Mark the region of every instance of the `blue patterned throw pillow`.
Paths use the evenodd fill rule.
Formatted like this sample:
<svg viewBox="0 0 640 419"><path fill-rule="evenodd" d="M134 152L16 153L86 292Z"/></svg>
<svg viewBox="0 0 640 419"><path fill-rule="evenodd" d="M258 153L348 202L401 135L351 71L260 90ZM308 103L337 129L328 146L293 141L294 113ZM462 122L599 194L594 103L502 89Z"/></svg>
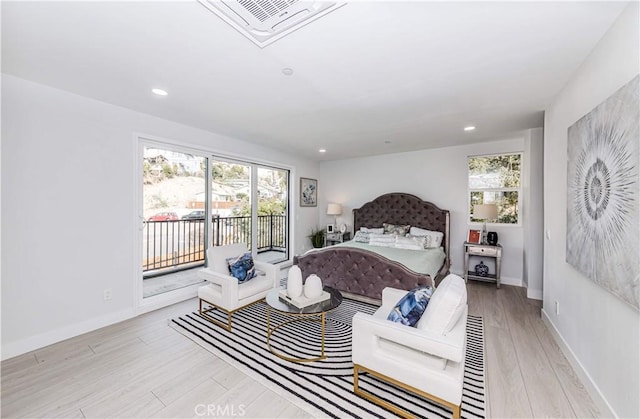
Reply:
<svg viewBox="0 0 640 419"><path fill-rule="evenodd" d="M254 264L251 253L248 252L240 256L226 259L228 263L231 275L238 279L238 282L241 283L248 281L256 276Z"/></svg>
<svg viewBox="0 0 640 419"><path fill-rule="evenodd" d="M410 291L404 296L399 301L389 314L387 320L401 323L408 326L415 327L424 312L433 293L433 289L430 285L425 287L419 287Z"/></svg>

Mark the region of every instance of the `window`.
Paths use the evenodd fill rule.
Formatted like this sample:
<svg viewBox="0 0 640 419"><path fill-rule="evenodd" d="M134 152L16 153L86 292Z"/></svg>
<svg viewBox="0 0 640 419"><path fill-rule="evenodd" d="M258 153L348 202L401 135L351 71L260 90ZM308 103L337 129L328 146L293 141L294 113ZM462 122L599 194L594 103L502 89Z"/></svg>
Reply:
<svg viewBox="0 0 640 419"><path fill-rule="evenodd" d="M289 227L289 170L214 156L211 162L211 200L210 204L213 218L211 244L215 246L241 242L247 245L257 259L271 263L277 263L288 259Z"/></svg>
<svg viewBox="0 0 640 419"><path fill-rule="evenodd" d="M473 217L473 206L479 204L496 204L498 208L498 219L492 222L504 224L519 224L521 185L521 169L522 153L485 156L472 156L468 158L469 218L471 222L478 222L483 221Z"/></svg>

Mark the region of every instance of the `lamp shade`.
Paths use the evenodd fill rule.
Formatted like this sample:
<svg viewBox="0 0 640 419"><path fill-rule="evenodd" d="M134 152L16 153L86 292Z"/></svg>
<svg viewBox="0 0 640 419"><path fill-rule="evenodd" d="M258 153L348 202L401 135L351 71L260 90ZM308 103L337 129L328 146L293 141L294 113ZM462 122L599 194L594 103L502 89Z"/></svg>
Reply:
<svg viewBox="0 0 640 419"><path fill-rule="evenodd" d="M474 205L473 210L473 214L474 218L482 220L494 220L498 218L498 209L496 204L477 204L479 205Z"/></svg>
<svg viewBox="0 0 640 419"><path fill-rule="evenodd" d="M342 213L342 206L339 204L333 203L329 203L327 209L327 215L341 215Z"/></svg>

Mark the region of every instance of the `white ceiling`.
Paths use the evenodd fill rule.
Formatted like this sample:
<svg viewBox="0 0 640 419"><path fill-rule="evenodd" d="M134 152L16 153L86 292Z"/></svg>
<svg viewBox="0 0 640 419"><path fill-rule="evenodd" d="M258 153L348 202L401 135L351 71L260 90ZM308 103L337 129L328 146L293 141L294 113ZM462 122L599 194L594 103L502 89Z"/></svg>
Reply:
<svg viewBox="0 0 640 419"><path fill-rule="evenodd" d="M543 125L543 111L625 7L626 2L408 2L355 1L261 49L194 0L180 2L2 2L2 72L203 129L270 146L313 159L324 160L398 152L507 138L515 131ZM169 91L168 97L157 97L149 91L155 86ZM478 126L475 132L462 132L465 125ZM295 70L292 76L282 75L284 66ZM323 156L317 152L320 147L329 150Z"/></svg>

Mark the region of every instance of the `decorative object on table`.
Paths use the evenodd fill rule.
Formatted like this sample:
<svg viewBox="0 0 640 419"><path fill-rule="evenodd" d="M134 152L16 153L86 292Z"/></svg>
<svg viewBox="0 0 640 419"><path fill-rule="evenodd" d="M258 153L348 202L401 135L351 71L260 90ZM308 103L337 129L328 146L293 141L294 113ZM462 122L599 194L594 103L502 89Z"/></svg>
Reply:
<svg viewBox="0 0 640 419"><path fill-rule="evenodd" d="M300 207L317 207L317 180L315 179L306 178L300 177Z"/></svg>
<svg viewBox="0 0 640 419"><path fill-rule="evenodd" d="M326 226L326 233L329 234L335 233L334 232L334 225L332 224L330 224Z"/></svg>
<svg viewBox="0 0 640 419"><path fill-rule="evenodd" d="M370 401L354 395L353 388L349 383L353 383L352 344L350 337L352 333L352 319L357 312L373 314L379 307L366 303L345 299L335 311L326 314L326 331L325 352L329 362L300 363L286 362L269 351L262 331L266 329L266 304L252 305L236 313L237 324L231 333L209 324L202 325L197 314L186 313L170 321L170 326L175 330L252 378L259 378L268 389L300 407L311 417L367 418L372 416L389 417L390 412ZM477 419L486 417L485 407L484 338L482 317L468 315L466 345L466 363L462 407L466 419ZM369 389L378 396L395 400L403 400L403 407L421 418L451 418L451 410L436 403L420 397L407 397L406 390L393 386L380 386L378 379L367 374L360 374L359 379L362 389ZM297 322L282 330L290 347L298 347L302 350L307 347L317 348L321 346L320 322ZM337 387L336 381L346 383ZM272 344L279 349L277 341ZM212 390L216 384L212 381Z"/></svg>
<svg viewBox="0 0 640 419"><path fill-rule="evenodd" d="M639 253L640 215L640 183L638 177L640 148L638 139L640 135L640 75L636 77L568 128L567 175L567 216L566 261L572 266L599 285L636 308L640 308L640 294L637 287L640 275Z"/></svg>
<svg viewBox="0 0 640 419"><path fill-rule="evenodd" d="M329 231L329 226L327 226L327 232L334 232L334 227L338 228L337 227L337 216L341 215L342 213L342 206L341 204L333 203L329 203L327 207L327 215L334 216L334 222L331 227L331 231Z"/></svg>
<svg viewBox="0 0 640 419"><path fill-rule="evenodd" d="M495 221L498 217L498 209L496 204L476 204L473 208L473 219L483 220L482 239L481 244L487 244L487 229L486 225L487 221Z"/></svg>
<svg viewBox="0 0 640 419"><path fill-rule="evenodd" d="M498 243L498 234L495 232L491 231L487 233L487 243L494 246Z"/></svg>
<svg viewBox="0 0 640 419"><path fill-rule="evenodd" d="M311 233L307 236L311 241L314 248L321 248L324 246L325 240L325 231L321 229L312 229Z"/></svg>
<svg viewBox="0 0 640 419"><path fill-rule="evenodd" d="M344 223L340 225L340 227L339 231L343 234L347 231L347 225Z"/></svg>
<svg viewBox="0 0 640 419"><path fill-rule="evenodd" d="M484 277L487 277L489 273L489 267L482 262L484 261L480 261L480 263L476 265L475 266L475 271L476 275Z"/></svg>
<svg viewBox="0 0 640 419"><path fill-rule="evenodd" d="M291 298L295 298L300 297L303 293L303 286L302 273L300 269L297 265L293 265L288 272L287 285L286 294Z"/></svg>
<svg viewBox="0 0 640 419"><path fill-rule="evenodd" d="M314 299L322 295L323 287L321 278L314 274L308 276L305 282L304 287L304 296L309 299Z"/></svg>
<svg viewBox="0 0 640 419"><path fill-rule="evenodd" d="M330 293L321 290L320 295L314 298L308 298L303 294L297 297L289 297L286 290L280 290L278 295L281 300L290 305L300 309L319 303L329 300L331 297Z"/></svg>
<svg viewBox="0 0 640 419"><path fill-rule="evenodd" d="M470 229L468 233L468 235L467 242L471 243L480 244L481 242L482 237L481 230L474 229Z"/></svg>

